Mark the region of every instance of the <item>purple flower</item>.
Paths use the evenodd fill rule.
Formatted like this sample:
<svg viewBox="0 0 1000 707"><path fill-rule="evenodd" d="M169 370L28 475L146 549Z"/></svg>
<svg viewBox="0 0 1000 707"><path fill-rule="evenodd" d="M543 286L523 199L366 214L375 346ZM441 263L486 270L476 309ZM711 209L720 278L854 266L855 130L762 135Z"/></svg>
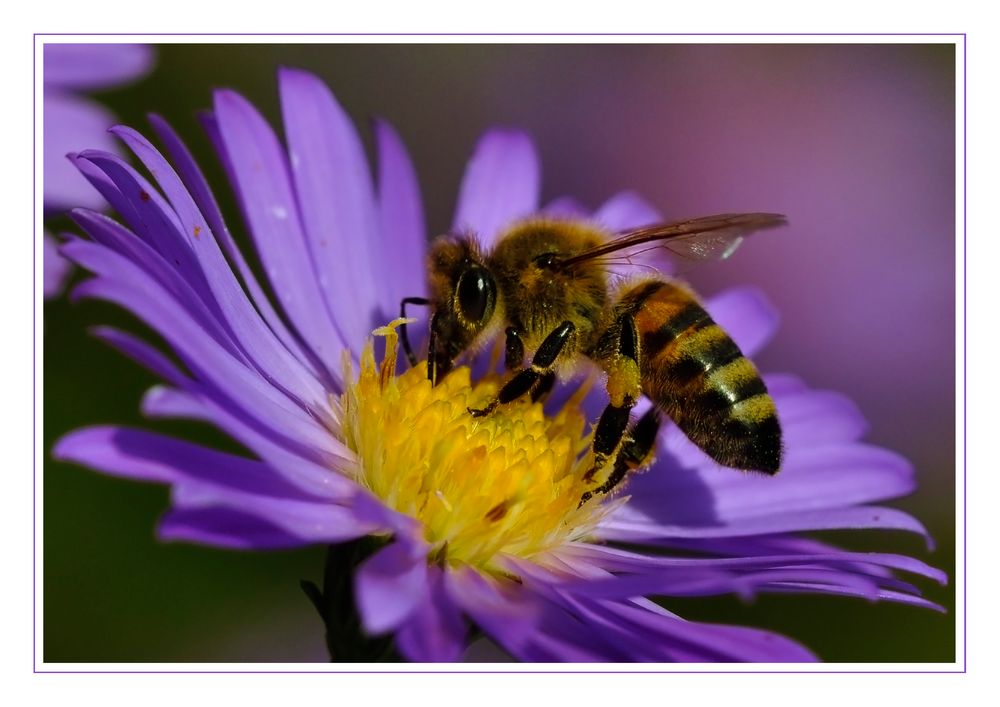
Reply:
<svg viewBox="0 0 1000 707"><path fill-rule="evenodd" d="M784 427L787 459L780 475L768 479L719 468L673 427L663 432L655 466L630 480L624 494L579 505L595 395L560 390L547 405L511 405L475 422L465 408L495 392L498 377L458 368L432 389L420 367L397 372L393 319L402 297L425 294L423 211L413 167L396 133L385 122L374 123L378 179L373 183L359 136L326 86L307 72L282 70L280 90L287 150L254 107L233 91L218 91L205 125L230 176L268 283L259 283L229 233L208 184L176 133L158 117L151 121L170 161L133 129L113 129L154 178L152 182L107 150L86 150L72 160L126 224L84 208L72 214L87 236L67 243L62 252L95 275L77 287L73 296L106 299L129 309L163 337L177 361L129 333L105 327L96 333L164 379L142 401L147 416L201 419L228 433L250 452L243 457L144 430L103 425L75 431L58 442L55 455L115 475L171 485L172 507L159 524L159 537L231 548L265 549L339 543L372 536L375 549L356 565L351 589L366 633L393 636L397 650L410 661L452 661L461 658L476 627L518 659L528 661L805 661L815 656L791 639L757 629L686 621L647 598L771 592L810 592L889 600L936 608L896 571L944 581L942 573L904 555L849 552L796 533L843 528L892 528L927 534L915 518L874 504L912 491L913 468L896 454L861 442L866 423L852 402L834 393L812 390L792 375L765 376ZM513 220L540 212L591 219L614 231L657 219L655 211L633 194L615 196L589 217L568 198L539 208L539 161L530 139L518 132L496 130L481 138L463 179L453 228L474 231L487 247ZM777 315L758 291L742 287L708 300L709 310L749 355L760 349L776 330ZM378 364L368 337L375 328L388 352Z"/></svg>
<svg viewBox="0 0 1000 707"><path fill-rule="evenodd" d="M43 199L46 213L61 212L78 205L99 210L107 205L66 158L66 154L88 147L117 152L117 145L106 129L116 121L107 109L85 96L83 92L112 88L139 78L151 69L154 57L152 48L145 45L119 44L46 44L44 48L43 77L44 92L43 163L44 184ZM59 294L70 269L50 244L50 237L46 236L44 252L44 295L48 297Z"/></svg>

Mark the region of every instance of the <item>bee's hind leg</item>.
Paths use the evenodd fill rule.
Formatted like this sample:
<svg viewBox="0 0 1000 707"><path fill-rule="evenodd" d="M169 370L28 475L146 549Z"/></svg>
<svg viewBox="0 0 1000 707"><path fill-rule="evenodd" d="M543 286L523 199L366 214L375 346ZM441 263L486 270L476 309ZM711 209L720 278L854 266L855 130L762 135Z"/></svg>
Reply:
<svg viewBox="0 0 1000 707"><path fill-rule="evenodd" d="M494 399L481 409L469 408L469 412L476 417L489 415L498 405L508 403L530 394L533 401L537 400L551 389L555 379L554 366L557 359L570 337L575 331L575 325L568 319L547 335L532 358L531 366L520 370L501 387ZM516 329L510 327L507 331L507 350L506 361L508 366L513 362L523 358L523 344Z"/></svg>
<svg viewBox="0 0 1000 707"><path fill-rule="evenodd" d="M633 427L628 439L623 443L615 461L614 468L604 483L600 486L583 494L580 501L581 506L596 494L608 494L624 479L628 472L649 463L649 457L654 448L660 424L659 412L656 407L651 407L638 421Z"/></svg>
<svg viewBox="0 0 1000 707"><path fill-rule="evenodd" d="M616 454L624 439L631 411L642 393L639 363L639 335L631 313L625 313L619 317L601 345L605 349L599 357L607 373L607 391L610 399L595 429L593 442L594 466L587 472L585 479L589 481L598 470L604 468Z"/></svg>

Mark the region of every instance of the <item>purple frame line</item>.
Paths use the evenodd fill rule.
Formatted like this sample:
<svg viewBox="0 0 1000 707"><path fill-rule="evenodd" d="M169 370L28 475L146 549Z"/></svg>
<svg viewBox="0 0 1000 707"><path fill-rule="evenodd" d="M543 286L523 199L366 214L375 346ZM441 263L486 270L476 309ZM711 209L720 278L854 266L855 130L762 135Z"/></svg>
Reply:
<svg viewBox="0 0 1000 707"><path fill-rule="evenodd" d="M968 612L963 612L963 665L961 671L882 670L878 671L762 670L758 671L712 670L697 671L689 670L549 670L527 671L505 670L430 670L426 671L388 670L203 670L39 670L35 662L37 647L37 545L35 516L37 485L37 473L35 449L37 438L37 363L36 330L37 324L36 279L37 237L32 248L32 350L33 354L32 375L33 388L32 411L32 571L32 674L371 674L658 674L966 674L968 670ZM928 33L559 33L262 33L255 36L597 36L940 36L963 38L963 320L963 421L967 420L968 411L967 336L967 253L968 239L967 216L967 121L967 33L932 32ZM135 36L129 33L53 33L37 32L33 34L32 99L33 124L32 129L33 147L36 143L36 80L37 76L36 45L40 36ZM968 490L967 424L963 424L963 508L967 511ZM33 232L37 232L36 198L36 164L33 160L32 171L32 216ZM193 33L185 36L246 36L246 33ZM963 546L963 580L967 579L967 542ZM963 600L967 608L968 595L967 581L963 581ZM963 539L967 541L967 513L963 517ZM146 36L181 36L176 33L146 33Z"/></svg>
<svg viewBox="0 0 1000 707"><path fill-rule="evenodd" d="M884 33L868 32L851 33L847 32L836 33L810 32L797 33L793 32L714 33L710 32L668 33L644 32L593 32L585 33L548 32L520 33L509 32L503 33L479 32L409 32L405 33L395 32L289 33L262 32L258 33L208 33L204 32L186 33L150 33L138 32L92 33L36 32L33 37L41 35L56 37L79 36L83 37L92 36L133 37L137 35L142 36L358 36L453 36L457 37L474 36L496 36L505 37L528 36L578 36L582 37L605 36L620 36L624 37L641 36L714 36L724 37L737 36L842 36L846 37L863 36L889 36L912 37L938 36L967 37L965 32L934 32L920 33L888 32Z"/></svg>
<svg viewBox="0 0 1000 707"><path fill-rule="evenodd" d="M167 670L163 671L141 670L130 671L122 670L86 671L82 670L46 671L34 671L40 674L230 674L294 674L311 675L354 674L363 675L367 674L378 675L387 674L426 675L452 674L456 675L475 674L487 675L492 674L518 674L522 675L543 674L622 674L629 675L700 674L710 675L721 674L819 674L863 674L938 674L961 675L967 671L831 671L751 670L744 671L726 670L538 670L527 671L505 670L422 670L416 671L394 670L278 670L272 671L244 670Z"/></svg>
<svg viewBox="0 0 1000 707"><path fill-rule="evenodd" d="M967 430L968 407L967 398L968 387L967 358L967 261L968 235L967 216L967 195L968 191L967 176L967 127L967 36L963 34L963 482L963 508L965 512L963 516L963 599L964 606L963 617L963 672L968 671L968 653L967 608L968 604L967 589L967 519L968 511L967 507L968 489Z"/></svg>
<svg viewBox="0 0 1000 707"><path fill-rule="evenodd" d="M33 237L32 260L32 395L32 465L33 469L32 482L32 583L33 587L32 604L32 664L33 672L37 672L35 663L37 652L37 546L36 538L37 480L36 456L37 436L37 348L36 344L37 332L36 276L37 256L37 196L36 188L37 173L37 159L33 159L32 168L32 225ZM38 39L36 34L32 42L32 137L33 153L37 146L37 102L36 89L37 73L36 60Z"/></svg>

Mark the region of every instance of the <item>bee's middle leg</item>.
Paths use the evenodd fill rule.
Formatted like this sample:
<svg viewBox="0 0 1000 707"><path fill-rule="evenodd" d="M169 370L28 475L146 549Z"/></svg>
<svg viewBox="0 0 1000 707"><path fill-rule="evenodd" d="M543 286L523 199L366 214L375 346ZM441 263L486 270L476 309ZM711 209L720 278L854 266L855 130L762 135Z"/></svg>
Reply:
<svg viewBox="0 0 1000 707"><path fill-rule="evenodd" d="M568 319L547 335L533 357L530 367L522 368L500 388L495 398L482 409L469 408L469 412L476 417L488 415L499 405L511 402L529 394L532 400L536 401L551 389L555 379L554 366L557 359L570 337L575 331L575 325ZM517 367L523 359L524 348L517 330L511 327L507 329L506 354L505 363L509 369Z"/></svg>
<svg viewBox="0 0 1000 707"><path fill-rule="evenodd" d="M522 368L524 356L524 345L519 332L515 327L508 327L505 332L506 336L505 345L505 369L509 372ZM554 386L556 376L553 370L544 372L531 391L531 402L536 402L548 394Z"/></svg>

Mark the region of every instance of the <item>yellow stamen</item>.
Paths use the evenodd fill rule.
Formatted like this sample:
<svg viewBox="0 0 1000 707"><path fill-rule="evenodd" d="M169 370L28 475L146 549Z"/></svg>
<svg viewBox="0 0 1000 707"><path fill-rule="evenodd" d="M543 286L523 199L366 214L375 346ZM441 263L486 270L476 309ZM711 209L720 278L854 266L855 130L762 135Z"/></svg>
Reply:
<svg viewBox="0 0 1000 707"><path fill-rule="evenodd" d="M377 366L370 341L362 353L360 375L342 397L344 439L359 460L355 478L392 508L420 520L433 557L454 564L464 563L488 571L502 571L497 561L500 553L528 559L587 536L616 503L601 503L597 498L580 506L582 494L601 484L601 478L585 482L584 475L593 465L590 433L584 433L588 423L579 408L583 395L578 393L556 416L547 418L540 403L520 402L500 406L489 416L474 418L467 408L481 408L494 396L502 380L494 374L472 385L468 367L456 368L433 388L427 379L425 362L396 376L397 340L395 329L403 320L396 320L373 333L386 338L386 356ZM345 361L345 380L355 380L350 361Z"/></svg>

